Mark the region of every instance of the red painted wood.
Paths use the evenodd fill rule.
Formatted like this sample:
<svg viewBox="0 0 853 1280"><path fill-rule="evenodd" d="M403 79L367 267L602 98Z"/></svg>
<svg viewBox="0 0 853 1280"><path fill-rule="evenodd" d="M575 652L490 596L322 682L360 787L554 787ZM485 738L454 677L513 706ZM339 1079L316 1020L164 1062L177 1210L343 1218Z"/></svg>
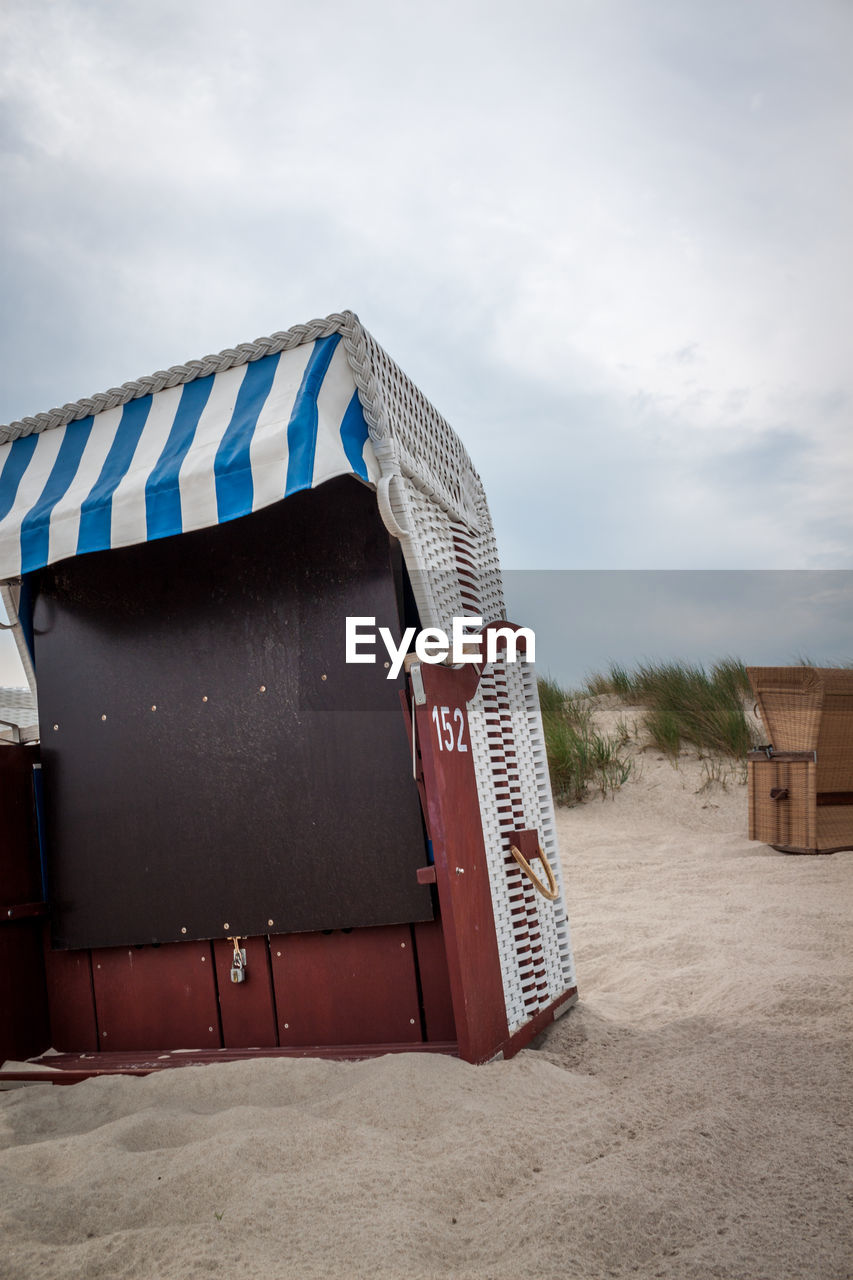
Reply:
<svg viewBox="0 0 853 1280"><path fill-rule="evenodd" d="M444 937L440 918L431 922L415 925L414 930L427 1041L456 1041L456 1030Z"/></svg>
<svg viewBox="0 0 853 1280"><path fill-rule="evenodd" d="M256 1060L260 1058L297 1058L314 1057L327 1060L358 1061L393 1053L436 1053L456 1057L458 1047L454 1042L414 1043L327 1046L287 1047L282 1048L203 1051L188 1053L123 1054L115 1053L52 1055L30 1071L0 1070L0 1089L6 1081L42 1082L63 1085L74 1084L93 1077L111 1075L143 1076L158 1071L172 1068Z"/></svg>
<svg viewBox="0 0 853 1280"><path fill-rule="evenodd" d="M46 932L44 954L49 1014L51 1046L60 1051L97 1051L98 1041L90 951L54 951L50 948Z"/></svg>
<svg viewBox="0 0 853 1280"><path fill-rule="evenodd" d="M419 883L424 884L436 883L436 875L434 866L429 865L417 869L416 875Z"/></svg>
<svg viewBox="0 0 853 1280"><path fill-rule="evenodd" d="M279 1043L283 1046L321 1046L381 1043L419 1043L422 1037L413 948L408 924L325 933L289 934L269 938L278 1021Z"/></svg>
<svg viewBox="0 0 853 1280"><path fill-rule="evenodd" d="M160 946L122 947L95 950L92 954L93 975L100 1044L103 1049L125 1050L163 1048L216 1048L221 1046L218 1005L211 943L194 941Z"/></svg>
<svg viewBox="0 0 853 1280"><path fill-rule="evenodd" d="M0 925L0 1062L9 1059L23 1060L44 1051L50 1044L42 950L41 929L37 921L19 921Z"/></svg>
<svg viewBox="0 0 853 1280"><path fill-rule="evenodd" d="M41 903L42 892L33 797L32 768L39 755L34 748L17 745L1 745L0 750L0 1060L27 1058L49 1046L48 1014L41 940L42 929L37 916L45 911Z"/></svg>
<svg viewBox="0 0 853 1280"><path fill-rule="evenodd" d="M45 917L48 913L48 905L43 902L34 902L32 903L25 903L0 909L0 925L6 920L18 920L28 918Z"/></svg>
<svg viewBox="0 0 853 1280"><path fill-rule="evenodd" d="M222 1025L223 1043L226 1048L251 1047L275 1047L278 1042L268 948L266 936L241 939L240 945L246 949L247 957L245 981L235 984L230 979L234 950L233 943L227 939L216 939L213 944Z"/></svg>
<svg viewBox="0 0 853 1280"><path fill-rule="evenodd" d="M42 895L32 782L32 768L39 758L37 750L31 747L0 744L0 907L16 906L21 903L41 901Z"/></svg>
<svg viewBox="0 0 853 1280"><path fill-rule="evenodd" d="M453 1005L461 1058L473 1062L487 1061L509 1037L477 789L467 721L467 701L475 694L480 674L473 665L458 669L421 663L421 672L427 702L415 708L417 738L421 759Z"/></svg>

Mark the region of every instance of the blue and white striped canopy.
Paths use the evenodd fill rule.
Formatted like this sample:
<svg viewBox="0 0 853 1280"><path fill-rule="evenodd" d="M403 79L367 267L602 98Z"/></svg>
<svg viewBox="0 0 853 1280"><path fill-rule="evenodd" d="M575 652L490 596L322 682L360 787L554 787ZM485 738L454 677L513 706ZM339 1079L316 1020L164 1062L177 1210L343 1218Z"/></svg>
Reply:
<svg viewBox="0 0 853 1280"><path fill-rule="evenodd" d="M267 506L295 492L347 473L376 484L379 472L351 370L338 334L130 400L126 404L0 445L0 581L75 555L143 542L225 522Z"/></svg>

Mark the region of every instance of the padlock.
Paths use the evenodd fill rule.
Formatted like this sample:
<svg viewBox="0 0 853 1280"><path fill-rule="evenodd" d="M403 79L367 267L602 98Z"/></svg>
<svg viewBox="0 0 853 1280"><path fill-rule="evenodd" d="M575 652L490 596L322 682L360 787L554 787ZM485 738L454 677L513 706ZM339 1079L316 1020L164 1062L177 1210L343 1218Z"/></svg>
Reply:
<svg viewBox="0 0 853 1280"><path fill-rule="evenodd" d="M233 963L230 971L230 975L232 983L240 983L246 981L246 969L247 957L245 948L239 948L235 947L233 955Z"/></svg>

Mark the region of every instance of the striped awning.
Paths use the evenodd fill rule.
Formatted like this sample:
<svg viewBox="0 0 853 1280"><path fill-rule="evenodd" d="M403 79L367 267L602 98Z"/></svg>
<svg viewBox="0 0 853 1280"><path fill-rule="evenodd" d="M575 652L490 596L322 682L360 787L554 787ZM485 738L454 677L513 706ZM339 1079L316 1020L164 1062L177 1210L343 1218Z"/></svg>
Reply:
<svg viewBox="0 0 853 1280"><path fill-rule="evenodd" d="M379 472L351 370L338 333L130 400L122 405L0 445L0 581L72 556L147 541L229 521L346 473L377 484Z"/></svg>

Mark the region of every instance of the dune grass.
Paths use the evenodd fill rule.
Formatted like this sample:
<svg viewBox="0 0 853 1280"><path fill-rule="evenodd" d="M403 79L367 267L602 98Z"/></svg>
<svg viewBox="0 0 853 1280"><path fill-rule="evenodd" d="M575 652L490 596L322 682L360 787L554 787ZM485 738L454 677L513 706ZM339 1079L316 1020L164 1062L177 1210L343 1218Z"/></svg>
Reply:
<svg viewBox="0 0 853 1280"><path fill-rule="evenodd" d="M553 796L557 803L574 805L586 798L592 788L604 797L611 794L627 780L631 770L631 763L625 752L625 736L600 734L593 726L591 709L583 699L568 692L551 678L540 678L538 682L540 703Z"/></svg>
<svg viewBox="0 0 853 1280"><path fill-rule="evenodd" d="M678 662L640 664L633 672L613 663L606 675L594 675L586 685L590 694L615 694L628 704L641 704L646 708L643 721L652 744L675 760L684 745L692 745L701 753L742 759L755 743L753 730L745 713L745 703L753 697L744 664L735 658L726 658L713 665L709 674L702 666Z"/></svg>

